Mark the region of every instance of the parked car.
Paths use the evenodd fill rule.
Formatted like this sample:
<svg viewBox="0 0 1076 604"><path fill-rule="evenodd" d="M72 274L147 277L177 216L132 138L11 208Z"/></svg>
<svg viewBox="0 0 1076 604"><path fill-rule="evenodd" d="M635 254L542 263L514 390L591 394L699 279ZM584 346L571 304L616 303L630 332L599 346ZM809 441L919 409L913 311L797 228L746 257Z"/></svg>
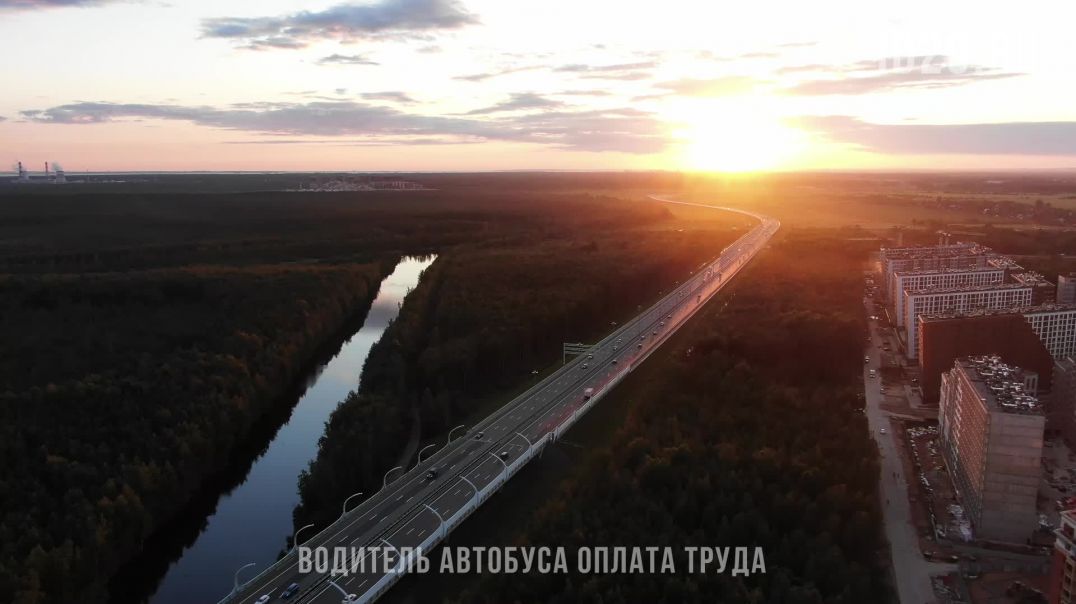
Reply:
<svg viewBox="0 0 1076 604"><path fill-rule="evenodd" d="M286 600L291 598L299 591L300 587L298 583L292 583L282 592L280 598Z"/></svg>

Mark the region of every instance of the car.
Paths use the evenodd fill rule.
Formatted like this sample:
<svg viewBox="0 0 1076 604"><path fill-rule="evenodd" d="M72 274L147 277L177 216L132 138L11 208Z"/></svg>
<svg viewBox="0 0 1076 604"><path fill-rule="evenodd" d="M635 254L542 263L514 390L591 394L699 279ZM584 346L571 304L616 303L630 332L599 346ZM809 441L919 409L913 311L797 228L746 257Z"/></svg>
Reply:
<svg viewBox="0 0 1076 604"><path fill-rule="evenodd" d="M436 478L437 476L437 471L433 469L429 469L424 477L428 480L432 480Z"/></svg>
<svg viewBox="0 0 1076 604"><path fill-rule="evenodd" d="M584 363L583 365L582 363L582 368L585 369L589 368L588 367L588 364Z"/></svg>
<svg viewBox="0 0 1076 604"><path fill-rule="evenodd" d="M505 460L509 457L509 453L507 451L503 451L499 453L499 457L503 460Z"/></svg>
<svg viewBox="0 0 1076 604"><path fill-rule="evenodd" d="M618 360L614 358L615 359L612 359L611 363L615 365L616 364L618 364Z"/></svg>
<svg viewBox="0 0 1076 604"><path fill-rule="evenodd" d="M642 344L638 344L637 347L637 349L641 349L643 347Z"/></svg>
<svg viewBox="0 0 1076 604"><path fill-rule="evenodd" d="M667 316L667 320L671 320L672 319L672 315L671 314Z"/></svg>
<svg viewBox="0 0 1076 604"><path fill-rule="evenodd" d="M657 331L653 331L652 334L653 335L655 336L659 334L658 333Z"/></svg>
<svg viewBox="0 0 1076 604"><path fill-rule="evenodd" d="M664 322L659 322L659 326L663 327L664 326Z"/></svg>
<svg viewBox="0 0 1076 604"><path fill-rule="evenodd" d="M911 383L916 384L918 384L919 381L918 378L912 378L911 381Z"/></svg>
<svg viewBox="0 0 1076 604"><path fill-rule="evenodd" d="M474 440L480 440L484 438L484 432L479 431L481 432L476 433L474 438L476 439Z"/></svg>
<svg viewBox="0 0 1076 604"><path fill-rule="evenodd" d="M298 583L292 583L281 593L280 598L286 600L291 598L299 591L300 587Z"/></svg>
<svg viewBox="0 0 1076 604"><path fill-rule="evenodd" d="M615 345L612 347L613 351L614 351L618 350L618 346Z"/></svg>
<svg viewBox="0 0 1076 604"><path fill-rule="evenodd" d="M263 604L269 602L271 598L271 596L267 594L268 595L262 595L256 602L256 604Z"/></svg>
<svg viewBox="0 0 1076 604"><path fill-rule="evenodd" d="M586 358L589 359L593 359L593 354L587 354Z"/></svg>
<svg viewBox="0 0 1076 604"><path fill-rule="evenodd" d="M864 359L865 364L867 364L870 362L870 358L869 356L865 356Z"/></svg>
<svg viewBox="0 0 1076 604"><path fill-rule="evenodd" d="M887 432L886 428L881 428L880 431L881 434L886 434Z"/></svg>

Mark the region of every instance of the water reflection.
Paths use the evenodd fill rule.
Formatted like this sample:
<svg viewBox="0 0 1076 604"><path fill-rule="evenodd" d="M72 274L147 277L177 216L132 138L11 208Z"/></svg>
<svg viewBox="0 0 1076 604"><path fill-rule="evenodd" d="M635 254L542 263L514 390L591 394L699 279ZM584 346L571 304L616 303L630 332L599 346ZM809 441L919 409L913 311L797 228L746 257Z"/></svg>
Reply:
<svg viewBox="0 0 1076 604"><path fill-rule="evenodd" d="M272 563L292 529L292 511L299 502L297 478L317 453L317 444L332 411L358 385L362 366L371 348L398 313L403 299L416 284L422 271L433 262L434 257L403 259L381 284L379 292L361 328L343 344L336 356L323 367L296 404L287 422L280 428L262 456L256 460L241 484L221 498L197 539L170 567L150 601L154 604L174 604L194 602L215 602L231 590L234 570L249 562L257 563L242 579L249 579Z"/></svg>

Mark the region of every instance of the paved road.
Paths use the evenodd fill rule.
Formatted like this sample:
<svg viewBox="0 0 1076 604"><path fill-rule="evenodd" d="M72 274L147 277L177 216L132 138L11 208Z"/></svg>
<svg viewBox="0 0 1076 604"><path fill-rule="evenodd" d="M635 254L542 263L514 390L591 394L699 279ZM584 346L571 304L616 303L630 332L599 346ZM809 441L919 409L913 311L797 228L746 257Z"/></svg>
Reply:
<svg viewBox="0 0 1076 604"><path fill-rule="evenodd" d="M584 390L607 387L651 353L725 284L781 226L776 220L749 212L653 197L662 202L705 207L747 214L761 223L727 248L711 263L701 265L682 285L595 345L587 355L576 358L497 411L346 514L319 534L300 536L304 547L384 547L388 557L395 548L417 547L442 528L442 522L471 504L477 492L498 480L532 445L547 442L555 429L565 423L586 401ZM226 601L230 603L252 604L267 594L274 603L292 582L300 586L290 602L340 603L342 593L329 584L327 575L299 573L294 552L252 580ZM335 579L340 586L363 602L376 597L375 586L384 576L383 565L364 558L367 567L381 567ZM432 479L426 477L429 470L437 472Z"/></svg>
<svg viewBox="0 0 1076 604"><path fill-rule="evenodd" d="M890 429L889 414L881 409L882 396L880 392L881 376L869 377L869 370L880 370L881 346L882 340L874 333L878 321L870 321L871 340L866 353L870 358L870 363L865 363L863 371L867 417L871 431L878 444L881 457L880 483L881 501L883 507L885 532L890 546L895 580L900 602L904 604L922 604L936 601L930 579L931 575L949 572L956 569L957 565L927 561L921 554L917 532L912 520L906 478L896 440L899 436ZM870 303L866 303L866 309L870 315Z"/></svg>

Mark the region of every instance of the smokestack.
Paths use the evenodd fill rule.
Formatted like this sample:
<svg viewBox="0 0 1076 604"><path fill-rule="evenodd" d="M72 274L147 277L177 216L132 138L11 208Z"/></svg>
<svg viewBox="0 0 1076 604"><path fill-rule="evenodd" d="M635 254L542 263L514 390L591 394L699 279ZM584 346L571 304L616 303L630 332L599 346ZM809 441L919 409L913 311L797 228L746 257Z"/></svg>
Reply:
<svg viewBox="0 0 1076 604"><path fill-rule="evenodd" d="M47 177L49 173L49 168L47 160L45 163L45 176Z"/></svg>

